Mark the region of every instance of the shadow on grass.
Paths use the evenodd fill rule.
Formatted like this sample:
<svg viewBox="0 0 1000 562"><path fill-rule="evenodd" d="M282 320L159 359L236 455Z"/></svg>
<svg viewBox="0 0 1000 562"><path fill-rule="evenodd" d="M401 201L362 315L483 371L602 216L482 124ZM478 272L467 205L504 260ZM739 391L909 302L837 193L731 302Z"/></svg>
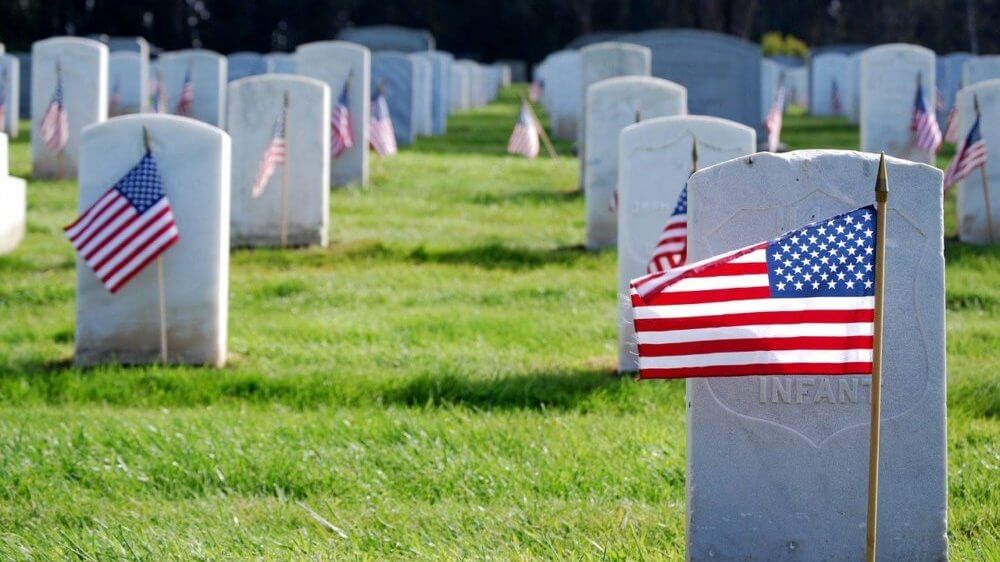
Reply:
<svg viewBox="0 0 1000 562"><path fill-rule="evenodd" d="M535 268L553 265L568 265L597 254L589 252L582 245L566 246L553 249L543 249L512 247L496 243L466 248L445 250L428 250L421 246L411 252L410 259L418 263L453 264L473 265L487 269L504 269L517 270Z"/></svg>
<svg viewBox="0 0 1000 562"><path fill-rule="evenodd" d="M583 193L580 189L572 189L555 191L543 189L521 191L509 193L479 193L472 196L469 200L472 204L487 205L516 204L530 204L543 205L576 201L582 199Z"/></svg>

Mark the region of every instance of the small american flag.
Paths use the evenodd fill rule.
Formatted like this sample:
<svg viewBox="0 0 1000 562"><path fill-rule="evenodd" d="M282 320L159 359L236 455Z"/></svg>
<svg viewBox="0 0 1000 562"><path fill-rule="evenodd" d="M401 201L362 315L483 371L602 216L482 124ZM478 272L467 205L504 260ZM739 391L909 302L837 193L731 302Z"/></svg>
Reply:
<svg viewBox="0 0 1000 562"><path fill-rule="evenodd" d="M934 111L928 111L923 94L922 84L918 81L911 125L911 129L914 133L916 146L933 154L937 153L942 141L942 135Z"/></svg>
<svg viewBox="0 0 1000 562"><path fill-rule="evenodd" d="M66 235L83 260L95 273L111 293L115 293L145 267L178 241L179 234L169 201L165 194L161 177L152 154L147 152L140 162L106 192L73 223L64 228Z"/></svg>
<svg viewBox="0 0 1000 562"><path fill-rule="evenodd" d="M544 80L536 79L531 84L529 88L529 100L534 103L539 101L543 95L544 89Z"/></svg>
<svg viewBox="0 0 1000 562"><path fill-rule="evenodd" d="M117 115L121 101L121 92L120 77L116 77L115 81L114 81L111 94L109 98L109 107L108 111L111 116Z"/></svg>
<svg viewBox="0 0 1000 562"><path fill-rule="evenodd" d="M370 145L379 155L383 156L392 155L397 153L397 145L395 137L394 129L389 111L388 104L384 95L380 87L378 92L372 101L370 131Z"/></svg>
<svg viewBox="0 0 1000 562"><path fill-rule="evenodd" d="M836 375L871 374L873 349L875 238L875 208L869 206L800 228L776 238L675 269L638 278L631 283L632 304L637 337L641 378L677 378L780 374Z"/></svg>
<svg viewBox="0 0 1000 562"><path fill-rule="evenodd" d="M985 165L987 161L987 148L980 129L980 119L977 114L977 118L956 154L945 172L943 184L946 188L966 178L976 169Z"/></svg>
<svg viewBox="0 0 1000 562"><path fill-rule="evenodd" d="M956 102L950 110L947 115L945 135L944 140L950 143L955 144L959 141L958 106Z"/></svg>
<svg viewBox="0 0 1000 562"><path fill-rule="evenodd" d="M768 150L772 152L776 152L780 145L780 137L783 120L783 113L785 102L785 87L782 82L775 93L773 101L764 123L765 128L767 132L768 144Z"/></svg>
<svg viewBox="0 0 1000 562"><path fill-rule="evenodd" d="M842 111L842 104L839 90L839 86L837 80L833 78L831 86L831 104L832 110L834 115L841 115Z"/></svg>
<svg viewBox="0 0 1000 562"><path fill-rule="evenodd" d="M0 130L5 132L8 130L6 122L7 106L7 91L9 87L8 72L7 68L5 67L2 72L2 76L0 76Z"/></svg>
<svg viewBox="0 0 1000 562"><path fill-rule="evenodd" d="M346 81L340 96L335 104L331 113L331 154L333 158L337 158L354 145L354 135L351 123L351 117L349 109L348 89L351 81Z"/></svg>
<svg viewBox="0 0 1000 562"><path fill-rule="evenodd" d="M647 273L658 273L677 268L685 264L687 255L687 185L685 184L679 196L674 209L659 239L647 268Z"/></svg>
<svg viewBox="0 0 1000 562"><path fill-rule="evenodd" d="M69 137L68 115L64 105L62 76L58 65L56 71L56 86L50 102L47 107L40 122L40 136L47 148L54 152L60 152L66 147Z"/></svg>
<svg viewBox="0 0 1000 562"><path fill-rule="evenodd" d="M286 140L287 128L286 111L283 109L273 125L271 139L260 160L256 177L251 190L252 198L258 198L265 190L278 165L285 165L287 158L287 149Z"/></svg>
<svg viewBox="0 0 1000 562"><path fill-rule="evenodd" d="M176 109L176 113L183 116L190 116L192 110L195 97L195 91L191 73L191 69L189 66L185 73L184 80L182 86L178 103Z"/></svg>
<svg viewBox="0 0 1000 562"><path fill-rule="evenodd" d="M150 89L151 93L150 104L151 108L154 113L167 113L167 108L166 91L165 91L162 73L157 72L151 82Z"/></svg>
<svg viewBox="0 0 1000 562"><path fill-rule="evenodd" d="M519 154L529 158L533 158L537 157L540 148L538 131L527 103L522 102L518 120L509 139L507 147L507 152L511 154Z"/></svg>

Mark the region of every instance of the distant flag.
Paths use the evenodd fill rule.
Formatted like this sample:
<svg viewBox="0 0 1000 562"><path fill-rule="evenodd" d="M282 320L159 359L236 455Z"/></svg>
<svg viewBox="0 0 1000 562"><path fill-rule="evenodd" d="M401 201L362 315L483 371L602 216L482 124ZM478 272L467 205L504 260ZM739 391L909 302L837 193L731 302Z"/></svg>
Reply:
<svg viewBox="0 0 1000 562"><path fill-rule="evenodd" d="M529 88L529 100L534 103L540 100L543 94L544 90L544 80L540 79L535 79L531 84Z"/></svg>
<svg viewBox="0 0 1000 562"><path fill-rule="evenodd" d="M8 70L5 66L0 77L0 131L7 131L6 119L7 109L7 91L9 87Z"/></svg>
<svg viewBox="0 0 1000 562"><path fill-rule="evenodd" d="M947 106L947 104L943 94L939 88L935 88L935 107L936 111L943 111Z"/></svg>
<svg viewBox="0 0 1000 562"><path fill-rule="evenodd" d="M937 153L942 141L942 135L934 111L928 111L921 84L918 77L917 87L912 116L911 129L914 133L916 146L933 154Z"/></svg>
<svg viewBox="0 0 1000 562"><path fill-rule="evenodd" d="M831 86L831 103L832 111L834 115L842 115L842 104L839 90L839 86L837 80L833 78Z"/></svg>
<svg viewBox="0 0 1000 562"><path fill-rule="evenodd" d="M767 133L768 143L768 150L771 152L776 152L780 145L780 136L782 127L786 90L782 79L774 96L771 107L766 117L764 125Z"/></svg>
<svg viewBox="0 0 1000 562"><path fill-rule="evenodd" d="M73 223L64 228L65 234L82 259L93 271L111 293L115 293L145 267L178 241L179 235L169 200L166 196L156 162L151 153L147 152L140 162L106 192Z"/></svg>
<svg viewBox="0 0 1000 562"><path fill-rule="evenodd" d="M121 90L120 77L116 77L112 89L109 99L109 105L108 114L114 116L118 113L121 102Z"/></svg>
<svg viewBox="0 0 1000 562"><path fill-rule="evenodd" d="M60 67L56 65L56 85L51 99L40 122L40 136L47 148L54 152L60 152L66 147L69 137L68 115L64 105L62 77Z"/></svg>
<svg viewBox="0 0 1000 562"><path fill-rule="evenodd" d="M955 145L959 140L959 121L958 106L957 101L953 105L948 113L946 123L946 128L944 140Z"/></svg>
<svg viewBox="0 0 1000 562"><path fill-rule="evenodd" d="M151 81L150 89L151 93L150 105L153 113L167 113L167 107L166 92L163 80L162 73L158 71Z"/></svg>
<svg viewBox="0 0 1000 562"><path fill-rule="evenodd" d="M195 97L195 91L192 79L190 65L186 70L180 94L180 97L176 109L176 113L183 116L190 116L192 110Z"/></svg>
<svg viewBox="0 0 1000 562"><path fill-rule="evenodd" d="M338 157L354 145L354 135L351 124L351 117L349 109L348 90L351 81L348 80L344 85L343 89L340 96L335 104L331 113L331 155L334 159Z"/></svg>
<svg viewBox="0 0 1000 562"><path fill-rule="evenodd" d="M287 146L286 142L287 128L286 112L284 107L273 125L271 138L269 143L262 155L258 167L258 171L251 189L252 198L258 198L265 190L278 165L285 165L287 160Z"/></svg>
<svg viewBox="0 0 1000 562"><path fill-rule="evenodd" d="M534 158L538 156L540 146L539 143L539 134L530 110L526 102L522 102L519 117L508 142L507 149L507 153L523 155L528 158Z"/></svg>
<svg viewBox="0 0 1000 562"><path fill-rule="evenodd" d="M875 263L875 207L867 206L787 233L775 239L732 251L672 270L646 275L630 282L641 378L673 378L760 375L867 375L872 373Z"/></svg>
<svg viewBox="0 0 1000 562"><path fill-rule="evenodd" d="M943 184L946 189L950 186L964 179L976 169L985 165L987 161L987 148L980 129L980 118L977 114L976 120L948 167L945 173Z"/></svg>
<svg viewBox="0 0 1000 562"><path fill-rule="evenodd" d="M608 211L612 213L616 213L619 205L619 196L617 186L613 190L608 206Z"/></svg>
<svg viewBox="0 0 1000 562"><path fill-rule="evenodd" d="M381 156L393 155L397 153L397 146L394 129L391 118L387 101L381 87L379 87L376 96L371 103L370 142L371 147Z"/></svg>
<svg viewBox="0 0 1000 562"><path fill-rule="evenodd" d="M679 196L674 209L666 224L654 250L653 256L648 265L647 273L655 273L667 271L682 266L686 263L687 251L687 185L686 182Z"/></svg>

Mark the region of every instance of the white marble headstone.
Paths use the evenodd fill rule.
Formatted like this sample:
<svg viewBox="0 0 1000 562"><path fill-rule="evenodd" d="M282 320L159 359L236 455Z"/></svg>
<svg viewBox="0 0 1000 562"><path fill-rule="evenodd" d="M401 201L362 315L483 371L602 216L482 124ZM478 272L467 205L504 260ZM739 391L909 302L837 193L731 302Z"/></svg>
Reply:
<svg viewBox="0 0 1000 562"><path fill-rule="evenodd" d="M553 136L560 139L576 139L579 116L583 106L581 83L581 60L579 51L571 50L564 50L551 54L543 61L544 71L539 77L544 80L544 89L543 98L549 117Z"/></svg>
<svg viewBox="0 0 1000 562"><path fill-rule="evenodd" d="M225 92L227 81L227 62L225 57L212 51L197 49L191 49L164 53L157 60L157 68L161 71L167 96L168 111L176 113L186 74L189 69L194 90L194 99L190 117L215 126L222 126L225 115Z"/></svg>
<svg viewBox="0 0 1000 562"><path fill-rule="evenodd" d="M861 149L868 152L880 152L918 162L931 163L934 159L933 155L915 145L911 124L918 76L921 80L924 97L929 108L934 108L935 82L935 55L933 51L920 46L904 44L889 44L867 49L861 53L861 77L860 88L861 110L860 115Z"/></svg>
<svg viewBox="0 0 1000 562"><path fill-rule="evenodd" d="M450 112L453 113L470 109L470 76L469 71L464 65L452 63L450 71Z"/></svg>
<svg viewBox="0 0 1000 562"><path fill-rule="evenodd" d="M20 71L19 80L19 111L22 118L31 119L31 87L32 81L31 77L32 71L31 54L22 52L12 52L11 55L18 59L19 73Z"/></svg>
<svg viewBox="0 0 1000 562"><path fill-rule="evenodd" d="M618 363L620 372L636 372L638 368L628 282L645 274L657 243L678 201L679 196L692 169L692 145L697 139L699 168L704 168L742 155L751 154L756 148L756 134L754 129L732 121L708 116L686 116L653 119L626 127L621 133L619 162L618 253L618 294L619 346Z"/></svg>
<svg viewBox="0 0 1000 562"><path fill-rule="evenodd" d="M109 117L127 114L146 112L149 108L149 73L148 62L138 52L122 51L116 51L109 54L108 90L109 106L108 113Z"/></svg>
<svg viewBox="0 0 1000 562"><path fill-rule="evenodd" d="M35 42L32 47L32 79L31 88L32 106L37 110L32 113L32 136L33 173L36 177L69 178L76 176L78 150L80 133L84 127L107 120L107 102L108 48L98 41L73 37L57 37ZM41 121L56 89L56 65L62 70L63 102L67 117L69 132L68 142L63 150L56 152L46 146L40 134Z"/></svg>
<svg viewBox="0 0 1000 562"><path fill-rule="evenodd" d="M9 176L8 157L8 136L0 132L0 255L6 254L14 250L24 237L26 228L26 182L22 179Z"/></svg>
<svg viewBox="0 0 1000 562"><path fill-rule="evenodd" d="M142 127L148 127L152 147L179 230L179 242L162 254L169 362L222 366L226 359L228 297L230 188L230 138L224 131L195 120L165 115L135 115L122 117L85 129L81 140L78 209L82 213L144 156ZM154 261L115 294L109 293L91 269L77 258L77 310L75 362L83 366L104 363L155 363L160 357L160 328L157 267Z"/></svg>
<svg viewBox="0 0 1000 562"><path fill-rule="evenodd" d="M267 73L296 74L296 69L294 55L286 53L270 53L264 56Z"/></svg>
<svg viewBox="0 0 1000 562"><path fill-rule="evenodd" d="M948 112L954 103L957 92L962 86L962 71L965 62L975 57L971 54L966 52L956 52L936 57L936 80L937 86L945 102L945 110L939 114L942 124Z"/></svg>
<svg viewBox="0 0 1000 562"><path fill-rule="evenodd" d="M860 122L860 75L861 53L857 52L848 56L845 80L845 89L847 96L843 101L845 110L849 121L856 124Z"/></svg>
<svg viewBox="0 0 1000 562"><path fill-rule="evenodd" d="M586 131L588 114L586 106L588 88L592 85L606 79L622 76L650 76L652 61L651 49L644 46L614 42L601 42L586 46L579 51L580 61L580 74L581 98L585 104L580 108L579 125L577 135L577 143L583 148L588 135ZM585 168L581 167L581 172L585 172Z"/></svg>
<svg viewBox="0 0 1000 562"><path fill-rule="evenodd" d="M415 115L414 124L417 135L428 136L433 134L432 125L432 89L433 79L431 62L423 56L412 54L408 56L414 63L414 89Z"/></svg>
<svg viewBox="0 0 1000 562"><path fill-rule="evenodd" d="M268 73L268 65L264 55L255 52L243 51L227 55L227 80L230 82L243 78Z"/></svg>
<svg viewBox="0 0 1000 562"><path fill-rule="evenodd" d="M365 47L344 41L321 41L298 46L295 55L295 63L298 74L324 81L330 88L331 104L339 98L346 82L350 79L348 98L352 129L355 137L353 146L331 162L331 184L338 186L350 184L367 185L369 166L369 131L371 67L369 50Z"/></svg>
<svg viewBox="0 0 1000 562"><path fill-rule="evenodd" d="M0 95L6 100L3 122L0 122L0 132L5 132L15 139L19 131L20 109L20 91L22 86L20 82L20 61L15 55L0 55L0 88L4 88ZM23 86L27 88L28 84Z"/></svg>
<svg viewBox="0 0 1000 562"><path fill-rule="evenodd" d="M800 67L786 69L785 75L788 86L788 90L789 102L807 107L809 99L809 91L808 68L804 66Z"/></svg>
<svg viewBox="0 0 1000 562"><path fill-rule="evenodd" d="M870 376L809 376L785 375L694 379L687 380L687 551L689 559L806 560L860 560L864 557L870 397ZM878 537L879 560L947 560L946 496L944 292L941 171L923 164L888 157L888 199L885 306L885 327ZM689 263L771 238L788 231L873 203L878 155L845 151L798 151L779 155L760 153L699 171L689 182Z"/></svg>
<svg viewBox="0 0 1000 562"><path fill-rule="evenodd" d="M1000 78L975 83L960 90L956 96L959 120L959 140L963 142L975 120L974 97L978 100L981 116L980 132L987 148L988 160L985 167L987 189L984 185L983 172L978 169L957 185L957 203L956 207L959 238L963 241L978 244L1000 244L1000 161L994 155L1000 154ZM987 192L990 198L987 206ZM992 236L989 230L992 225Z"/></svg>
<svg viewBox="0 0 1000 562"><path fill-rule="evenodd" d="M811 88L810 111L812 115L821 116L830 116L834 115L845 116L849 113L847 106L848 100L853 100L853 95L847 90L850 85L849 72L849 56L842 53L829 52L818 55L811 59ZM834 85L836 85L839 102L839 109L834 107Z"/></svg>
<svg viewBox="0 0 1000 562"><path fill-rule="evenodd" d="M329 87L319 80L299 76L272 74L245 78L229 83L227 126L232 142L231 247L281 246L282 200L284 196L288 246L326 245L328 238L330 171L330 115L331 107ZM289 99L286 138L287 163L277 167L264 192L257 198L252 197L252 187L256 179L262 155L271 142L275 123L281 118L285 94ZM288 189L283 196L282 185Z"/></svg>
<svg viewBox="0 0 1000 562"><path fill-rule="evenodd" d="M784 75L784 66L776 61L765 58L761 60L761 119L765 119L769 111L775 95L778 89L780 82ZM786 105L788 98L786 94Z"/></svg>
<svg viewBox="0 0 1000 562"><path fill-rule="evenodd" d="M962 85L969 86L985 80L1000 78L1000 55L987 55L983 56L975 56L964 62L962 69Z"/></svg>
<svg viewBox="0 0 1000 562"><path fill-rule="evenodd" d="M609 248L615 245L617 237L617 214L611 202L618 181L619 137L622 129L638 121L661 117L685 115L687 111L687 90L676 83L658 78L639 76L624 76L604 80L593 84L587 92L588 125L584 159L587 172L584 187L586 214L586 244L589 249Z"/></svg>

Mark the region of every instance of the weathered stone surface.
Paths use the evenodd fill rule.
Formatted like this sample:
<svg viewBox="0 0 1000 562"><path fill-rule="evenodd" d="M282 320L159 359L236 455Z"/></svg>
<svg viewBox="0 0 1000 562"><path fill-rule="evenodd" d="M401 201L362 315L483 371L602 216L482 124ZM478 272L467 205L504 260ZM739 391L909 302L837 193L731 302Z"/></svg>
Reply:
<svg viewBox="0 0 1000 562"><path fill-rule="evenodd" d="M586 180L584 186L586 213L586 246L591 249L614 247L617 237L617 213L611 204L618 181L619 139L621 131L639 119L644 120L660 117L685 115L687 111L687 92L682 86L666 80L644 76L623 76L600 81L592 85L587 93L588 135L585 144Z"/></svg>
<svg viewBox="0 0 1000 562"><path fill-rule="evenodd" d="M985 167L985 185L982 171L976 170L958 185L956 208L959 238L963 241L979 244L1000 244L1000 162L990 159ZM1000 78L975 83L959 91L957 97L960 139L964 140L975 121L974 97L978 99L981 116L980 132L987 146L988 156L994 154L992 147L1000 147L1000 117Z"/></svg>
<svg viewBox="0 0 1000 562"><path fill-rule="evenodd" d="M415 61L405 54L390 52L377 52L371 56L371 88L374 93L380 85L383 89L388 104L398 146L407 146L415 141L417 129L417 98L415 94L416 76Z"/></svg>
<svg viewBox="0 0 1000 562"><path fill-rule="evenodd" d="M845 116L850 113L847 106L854 98L854 94L849 89L852 84L849 77L849 56L841 53L827 53L811 58L811 85L810 114L820 116L829 116L836 115ZM834 108L834 85L836 85L839 102L839 108Z"/></svg>
<svg viewBox="0 0 1000 562"><path fill-rule="evenodd" d="M282 198L286 206L287 246L326 245L328 240L330 169L330 91L326 83L315 79L288 75L261 75L229 83L227 127L232 140L231 247L270 247L281 246ZM289 99L286 141L287 162L277 168L264 192L257 198L252 197L252 187L255 181L262 155L271 141L275 124L281 117L285 95ZM288 192L282 195L283 184Z"/></svg>
<svg viewBox="0 0 1000 562"><path fill-rule="evenodd" d="M172 116L147 114L120 117L85 129L80 146L79 211L84 211L143 157L143 126L148 128L153 150L180 233L180 241L162 255L169 362L222 366L226 358L229 259L230 139L224 131L195 120ZM114 295L110 294L90 268L77 258L77 273L75 362L84 366L105 363L155 363L160 357L160 321L156 262L152 263Z"/></svg>
<svg viewBox="0 0 1000 562"><path fill-rule="evenodd" d="M149 111L149 86L150 82L148 61L143 59L139 53L130 51L114 51L109 56L108 89L109 102L108 115L112 117L120 115Z"/></svg>
<svg viewBox="0 0 1000 562"><path fill-rule="evenodd" d="M933 51L919 46L903 44L889 44L867 49L861 55L861 80L860 87L861 111L860 115L861 149L868 152L884 151L889 155L925 163L933 162L933 155L915 145L911 124L918 77L921 81L923 93L929 108L934 108L935 78L935 56Z"/></svg>
<svg viewBox="0 0 1000 562"><path fill-rule="evenodd" d="M227 62L225 57L212 51L197 49L191 49L164 53L157 60L157 68L162 74L167 97L169 112L176 113L186 75L189 69L194 91L194 99L190 117L215 126L222 127L225 115L225 96L227 81Z"/></svg>
<svg viewBox="0 0 1000 562"><path fill-rule="evenodd" d="M540 65L536 76L544 82L543 101L550 118L550 126L554 137L562 139L575 139L577 135L578 119L583 106L581 83L581 59L578 51L563 50L549 55Z"/></svg>
<svg viewBox="0 0 1000 562"><path fill-rule="evenodd" d="M435 50L435 39L428 31L391 25L375 25L371 26L353 27L344 29L336 36L339 40L351 42L362 45L373 51L395 51L407 53Z"/></svg>
<svg viewBox="0 0 1000 562"><path fill-rule="evenodd" d="M869 421L870 376L796 376L792 375L696 379L687 381L687 554L690 560L860 560L864 554ZM888 158L889 202L885 303L885 330L878 542L879 560L943 560L947 559L946 513L944 286L941 172L931 166ZM702 170L689 180L689 263L764 240L796 228L873 203L878 155L845 151L798 151L780 155L755 154Z"/></svg>
<svg viewBox="0 0 1000 562"><path fill-rule="evenodd" d="M660 29L620 36L618 41L646 46L652 50L652 75L679 83L687 88L689 95L689 111L693 114L701 114L725 118L762 130L760 119L760 69L761 51L758 45L735 37L714 32L688 29Z"/></svg>
<svg viewBox="0 0 1000 562"><path fill-rule="evenodd" d="M108 51L106 46L94 40L71 37L56 37L34 43L32 47L32 106L39 109L32 116L32 136L33 173L36 177L57 178L70 178L76 175L78 150L80 133L84 127L107 119L107 101ZM52 98L56 88L56 65L61 69L64 96L63 100L69 127L68 143L62 151L54 152L45 145L40 133L40 126L43 115Z"/></svg>
<svg viewBox="0 0 1000 562"><path fill-rule="evenodd" d="M433 80L432 69L430 61L424 57L415 54L409 56L413 61L414 79L413 88L415 112L414 119L415 134L427 136L432 135L432 86Z"/></svg>
<svg viewBox="0 0 1000 562"><path fill-rule="evenodd" d="M962 68L962 85L969 86L985 80L1000 78L1000 55L988 55L984 56L975 56L964 62Z"/></svg>
<svg viewBox="0 0 1000 562"><path fill-rule="evenodd" d="M243 78L268 73L267 61L263 55L259 53L245 51L230 54L226 57L227 63L227 79L230 82Z"/></svg>
<svg viewBox="0 0 1000 562"><path fill-rule="evenodd" d="M326 82L330 89L331 105L340 95L346 82L350 80L348 100L352 128L355 136L353 146L331 162L331 177L333 185L357 184L363 186L367 185L369 170L369 134L371 66L370 50L362 46L342 41L323 41L298 46L295 55L296 73Z"/></svg>
<svg viewBox="0 0 1000 562"><path fill-rule="evenodd" d="M6 101L6 107L3 122L0 122L0 132L6 133L15 138L19 131L21 89L28 89L28 84L22 86L20 79L20 61L15 55L0 55L0 87L4 90L0 93Z"/></svg>
<svg viewBox="0 0 1000 562"><path fill-rule="evenodd" d="M683 116L652 119L626 127L621 134L619 161L618 245L619 345L618 365L621 372L633 372L638 370L629 288L629 281L645 274L654 250L692 168L692 143L698 139L698 167L703 168L755 151L756 135L753 129L731 121L705 116Z"/></svg>

